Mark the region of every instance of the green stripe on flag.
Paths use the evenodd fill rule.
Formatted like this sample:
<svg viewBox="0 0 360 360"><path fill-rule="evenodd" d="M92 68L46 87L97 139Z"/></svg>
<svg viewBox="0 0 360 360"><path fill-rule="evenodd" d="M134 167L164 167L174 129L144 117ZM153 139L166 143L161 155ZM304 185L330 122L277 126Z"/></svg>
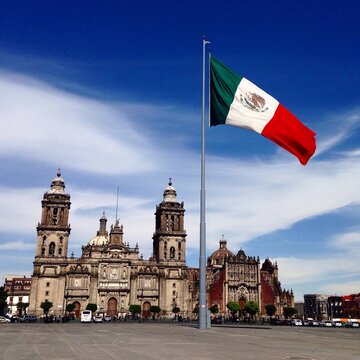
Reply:
<svg viewBox="0 0 360 360"><path fill-rule="evenodd" d="M234 96L242 77L238 75L222 64L211 55L210 68L210 93L211 97L210 102L211 102L210 111L210 126L215 126L221 124L225 124L230 107L234 99Z"/></svg>

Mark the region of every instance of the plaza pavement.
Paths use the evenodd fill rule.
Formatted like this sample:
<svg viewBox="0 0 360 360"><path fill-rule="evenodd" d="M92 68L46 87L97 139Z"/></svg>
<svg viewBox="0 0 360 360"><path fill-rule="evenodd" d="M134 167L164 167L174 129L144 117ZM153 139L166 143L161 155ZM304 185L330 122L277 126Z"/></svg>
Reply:
<svg viewBox="0 0 360 360"><path fill-rule="evenodd" d="M93 359L125 359L166 360L189 359L193 360L204 359L229 359L260 360L264 359L309 360L360 360L360 329L287 327L258 327L254 326L242 327L215 327L205 330L199 330L192 326L173 323L152 323L122 322L120 323L84 324L78 323L56 324L0 324L0 359L9 360L34 359L68 360Z"/></svg>

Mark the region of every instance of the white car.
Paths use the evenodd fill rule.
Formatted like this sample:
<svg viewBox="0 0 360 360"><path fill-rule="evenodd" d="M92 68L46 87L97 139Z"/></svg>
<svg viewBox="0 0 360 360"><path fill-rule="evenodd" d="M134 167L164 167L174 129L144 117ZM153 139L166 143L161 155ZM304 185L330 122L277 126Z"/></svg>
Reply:
<svg viewBox="0 0 360 360"><path fill-rule="evenodd" d="M296 318L293 322L293 325L298 326L302 326L303 325L301 320L297 319Z"/></svg>
<svg viewBox="0 0 360 360"><path fill-rule="evenodd" d="M93 317L93 322L96 323L102 323L103 321L103 317L99 315L97 315Z"/></svg>
<svg viewBox="0 0 360 360"><path fill-rule="evenodd" d="M10 319L7 318L3 316L0 316L0 323L10 323Z"/></svg>

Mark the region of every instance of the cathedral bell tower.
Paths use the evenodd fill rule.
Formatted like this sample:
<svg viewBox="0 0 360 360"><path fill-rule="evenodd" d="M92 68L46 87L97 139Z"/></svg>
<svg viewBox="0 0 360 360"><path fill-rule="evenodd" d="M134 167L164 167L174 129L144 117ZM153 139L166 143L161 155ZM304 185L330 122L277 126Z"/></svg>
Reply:
<svg viewBox="0 0 360 360"><path fill-rule="evenodd" d="M177 194L170 177L168 185L164 191L163 196L163 201L156 207L155 218L155 232L153 236L153 255L158 262L170 262L182 264L185 264L186 258L186 232L184 229L184 203L179 203L177 200Z"/></svg>
<svg viewBox="0 0 360 360"><path fill-rule="evenodd" d="M51 184L51 189L44 194L42 202L42 210L41 221L37 227L37 245L35 257L40 258L66 258L68 249L68 240L71 229L68 223L70 206L70 195L64 192L65 186L64 181L61 177L60 168Z"/></svg>

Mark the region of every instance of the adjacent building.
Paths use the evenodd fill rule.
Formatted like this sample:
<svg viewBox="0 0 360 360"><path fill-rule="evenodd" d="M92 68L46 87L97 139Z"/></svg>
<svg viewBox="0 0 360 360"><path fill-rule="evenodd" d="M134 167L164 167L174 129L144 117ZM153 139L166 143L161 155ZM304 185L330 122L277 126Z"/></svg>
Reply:
<svg viewBox="0 0 360 360"><path fill-rule="evenodd" d="M7 308L6 313L10 316L15 316L21 315L26 310L26 306L29 302L29 298L31 285L31 278L25 276L19 275L7 275L5 279L4 288L8 295L6 300Z"/></svg>
<svg viewBox="0 0 360 360"><path fill-rule="evenodd" d="M249 256L241 249L235 254L227 248L227 242L223 237L219 242L219 248L208 258L207 277L209 306L217 305L221 314L226 315L228 312L226 304L231 301L239 302L241 310L245 307L246 302L253 301L257 303L259 307L261 316L266 314L265 306L269 304L275 305L277 315L281 315L284 306L294 307L294 296L293 292L282 289L278 277L278 265L271 262L270 259L266 259L260 269L260 261L259 257Z"/></svg>

